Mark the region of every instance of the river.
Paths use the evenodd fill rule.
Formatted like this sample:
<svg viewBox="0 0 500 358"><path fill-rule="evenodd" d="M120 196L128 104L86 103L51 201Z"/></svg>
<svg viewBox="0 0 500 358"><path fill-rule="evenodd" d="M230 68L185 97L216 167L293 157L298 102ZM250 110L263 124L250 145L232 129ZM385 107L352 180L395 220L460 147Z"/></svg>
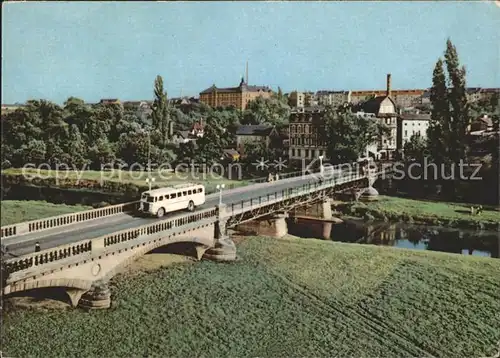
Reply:
<svg viewBox="0 0 500 358"><path fill-rule="evenodd" d="M367 223L361 220L347 220L339 224L329 225L331 229L329 237L334 241L365 244L382 245L409 249L438 251L459 254L500 258L500 233L493 231L479 231L447 228L413 224L378 222ZM320 237L320 235L310 234L319 230L311 230L313 226L323 226L323 223L298 223L288 222L289 234L307 238Z"/></svg>

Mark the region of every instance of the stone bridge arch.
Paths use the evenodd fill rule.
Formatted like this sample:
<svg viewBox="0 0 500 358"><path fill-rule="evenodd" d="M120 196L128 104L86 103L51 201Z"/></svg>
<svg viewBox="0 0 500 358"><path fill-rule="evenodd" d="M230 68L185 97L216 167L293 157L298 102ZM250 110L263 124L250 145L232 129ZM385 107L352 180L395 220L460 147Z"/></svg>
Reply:
<svg viewBox="0 0 500 358"><path fill-rule="evenodd" d="M4 295L19 292L43 288L58 287L64 288L70 299L71 304L75 307L79 304L80 300L84 302L83 307L94 308L98 307L103 308L109 307L110 303L109 289L107 289L107 284L114 276L140 257L157 248L180 242L192 243L196 245L197 258L201 259L205 251L215 245L214 234L214 223L203 225L195 229L189 229L160 238L153 238L134 245L122 246L118 245L114 250L109 250L98 253L89 258L60 265L41 274L26 275L26 277L8 280L2 291Z"/></svg>

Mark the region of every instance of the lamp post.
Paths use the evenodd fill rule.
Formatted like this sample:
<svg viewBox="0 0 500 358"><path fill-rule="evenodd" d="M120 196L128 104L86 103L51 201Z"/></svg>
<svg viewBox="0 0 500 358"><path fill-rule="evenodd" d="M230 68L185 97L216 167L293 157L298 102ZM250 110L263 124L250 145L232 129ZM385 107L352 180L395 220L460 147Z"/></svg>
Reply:
<svg viewBox="0 0 500 358"><path fill-rule="evenodd" d="M215 187L219 190L219 206L223 205L222 204L222 191L225 187L225 184L219 184Z"/></svg>
<svg viewBox="0 0 500 358"><path fill-rule="evenodd" d="M322 155L318 157L320 161L320 173L322 176L323 172L323 165L322 163L324 156Z"/></svg>
<svg viewBox="0 0 500 358"><path fill-rule="evenodd" d="M155 178L147 178L146 181L149 185L149 190L150 192L152 188L152 184L155 180Z"/></svg>

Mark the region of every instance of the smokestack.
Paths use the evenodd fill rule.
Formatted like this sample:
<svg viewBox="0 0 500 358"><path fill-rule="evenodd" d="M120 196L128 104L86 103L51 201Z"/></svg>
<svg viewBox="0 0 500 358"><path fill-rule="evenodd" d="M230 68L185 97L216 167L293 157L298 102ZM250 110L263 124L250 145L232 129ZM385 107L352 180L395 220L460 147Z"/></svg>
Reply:
<svg viewBox="0 0 500 358"><path fill-rule="evenodd" d="M387 74L387 87L386 94L387 96L391 96L391 74Z"/></svg>
<svg viewBox="0 0 500 358"><path fill-rule="evenodd" d="M250 83L248 81L248 60L246 63L246 84Z"/></svg>

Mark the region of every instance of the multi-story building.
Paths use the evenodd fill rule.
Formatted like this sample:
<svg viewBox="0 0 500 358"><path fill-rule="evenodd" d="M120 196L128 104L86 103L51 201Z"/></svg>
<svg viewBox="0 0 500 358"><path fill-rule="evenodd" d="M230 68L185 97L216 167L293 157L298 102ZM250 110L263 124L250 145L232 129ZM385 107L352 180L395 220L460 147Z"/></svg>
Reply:
<svg viewBox="0 0 500 358"><path fill-rule="evenodd" d="M305 107L310 107L317 106L318 104L318 100L314 92L305 92L304 95L304 99Z"/></svg>
<svg viewBox="0 0 500 358"><path fill-rule="evenodd" d="M324 108L321 106L297 108L292 110L289 123L289 157L290 161L298 161L306 159L314 159L325 155L326 151L326 143L322 140L321 135L325 129L325 124L323 118Z"/></svg>
<svg viewBox="0 0 500 358"><path fill-rule="evenodd" d="M396 105L401 108L405 108L412 107L417 105L422 104L422 97L424 94L425 90L421 89L410 89L406 90L396 90L392 91L391 96ZM352 91L351 96L351 103L356 104L373 98L374 97L384 96L386 91L382 90L365 90L361 91Z"/></svg>
<svg viewBox="0 0 500 358"><path fill-rule="evenodd" d="M305 95L303 92L293 91L288 96L288 102L291 108L303 108L305 105Z"/></svg>
<svg viewBox="0 0 500 358"><path fill-rule="evenodd" d="M397 116L396 103L391 97L391 75L387 74L387 87L385 95L381 96L377 96L365 102L362 106L363 112L374 114L378 120L389 128L389 134L381 137L377 147L377 153L374 153L377 159L391 159L394 157L397 146Z"/></svg>
<svg viewBox="0 0 500 358"><path fill-rule="evenodd" d="M413 135L419 136L424 139L427 138L427 131L431 117L429 113L419 113L419 111L415 111L415 113L407 113L399 115L397 123L397 146L398 150L402 150L405 144L410 140Z"/></svg>
<svg viewBox="0 0 500 358"><path fill-rule="evenodd" d="M424 89L403 89L401 90L391 90L391 98L394 102L397 107L402 108L407 108L422 104L422 97L426 90ZM372 99L376 97L381 97L386 95L386 90L363 90L359 91L352 91L351 94L350 103L356 104ZM390 77L390 74L387 76Z"/></svg>
<svg viewBox="0 0 500 358"><path fill-rule="evenodd" d="M245 110L249 102L257 98L257 97L270 98L272 94L272 90L268 87L262 86L252 86L247 84L243 78L242 79L239 86L230 88L217 88L215 84L211 87L201 92L200 93L200 102L201 102L213 107L228 107L232 106L238 109Z"/></svg>
<svg viewBox="0 0 500 358"><path fill-rule="evenodd" d="M319 104L325 106L329 105L332 106L337 107L351 102L351 91L329 91L324 90L316 92L316 96Z"/></svg>

